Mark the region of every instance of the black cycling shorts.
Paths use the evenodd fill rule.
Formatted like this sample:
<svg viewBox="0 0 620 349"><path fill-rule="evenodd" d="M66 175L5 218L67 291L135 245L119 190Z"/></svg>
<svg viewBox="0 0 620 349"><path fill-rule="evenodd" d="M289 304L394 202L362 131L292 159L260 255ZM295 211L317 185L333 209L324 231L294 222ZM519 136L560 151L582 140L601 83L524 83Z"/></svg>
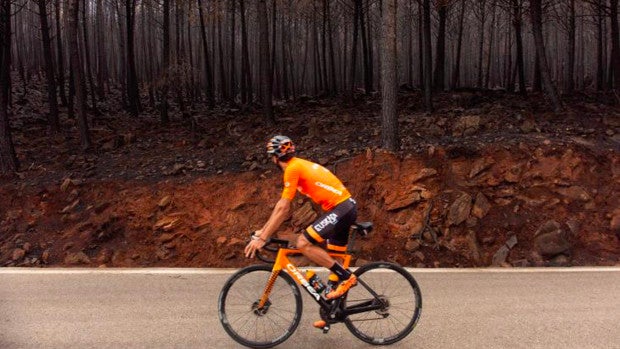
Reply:
<svg viewBox="0 0 620 349"><path fill-rule="evenodd" d="M305 229L303 233L306 238L313 244L319 244L326 243L328 251L345 252L348 241L350 226L355 223L357 218L357 211L355 199L349 198L321 216Z"/></svg>

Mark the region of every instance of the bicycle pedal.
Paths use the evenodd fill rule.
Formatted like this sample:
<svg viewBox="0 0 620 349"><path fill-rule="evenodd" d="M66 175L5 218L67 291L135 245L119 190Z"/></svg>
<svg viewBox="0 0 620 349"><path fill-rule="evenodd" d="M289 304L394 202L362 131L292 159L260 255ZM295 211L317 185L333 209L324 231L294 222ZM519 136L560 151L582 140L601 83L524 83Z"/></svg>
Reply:
<svg viewBox="0 0 620 349"><path fill-rule="evenodd" d="M330 326L328 325L327 325L323 327L322 330L324 334L327 334L329 331L330 330Z"/></svg>

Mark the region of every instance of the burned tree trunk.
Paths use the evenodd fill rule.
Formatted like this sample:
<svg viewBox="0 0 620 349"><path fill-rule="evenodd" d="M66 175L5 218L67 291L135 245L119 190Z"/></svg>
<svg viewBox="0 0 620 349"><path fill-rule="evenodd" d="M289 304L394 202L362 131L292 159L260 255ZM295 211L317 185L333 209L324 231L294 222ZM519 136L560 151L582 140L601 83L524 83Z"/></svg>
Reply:
<svg viewBox="0 0 620 349"><path fill-rule="evenodd" d="M455 60L455 64L452 77L451 84L451 88L454 89L458 86L459 82L460 74L461 60L462 46L464 27L464 21L466 4L466 0L461 0L461 8L459 16L459 28L457 46L457 50Z"/></svg>
<svg viewBox="0 0 620 349"><path fill-rule="evenodd" d="M516 60L519 82L519 93L524 96L527 94L525 79L524 55L523 52L522 25L522 9L521 5L518 0L512 0L513 19L513 23L515 31L517 55Z"/></svg>
<svg viewBox="0 0 620 349"><path fill-rule="evenodd" d="M262 93L263 99L264 115L266 123L270 125L276 124L273 112L272 99L272 77L270 63L269 35L268 24L268 17L265 0L259 0L256 2L257 6L259 34L259 49Z"/></svg>
<svg viewBox="0 0 620 349"><path fill-rule="evenodd" d="M382 27L382 48L381 52L382 58L381 72L382 82L382 144L383 148L393 151L397 151L399 147L398 128L397 100L397 56L396 33L397 7L397 0L383 0L382 7L383 12Z"/></svg>
<svg viewBox="0 0 620 349"><path fill-rule="evenodd" d="M60 1L55 1L54 3L56 22L56 36L57 64L58 78L57 76L59 94L61 102L64 107L68 105L67 97L65 91L65 80L64 76L65 72L64 67L63 48L62 39L62 34L60 20Z"/></svg>
<svg viewBox="0 0 620 349"><path fill-rule="evenodd" d="M14 148L9 122L9 115L8 111L10 88L9 90L10 82L11 46L11 0L0 0L0 174L6 174L17 171L19 164Z"/></svg>
<svg viewBox="0 0 620 349"><path fill-rule="evenodd" d="M135 14L136 0L126 0L125 4L126 9L127 51L127 90L129 106L129 110L132 115L136 116L140 113L141 109L140 96L136 71L134 46L135 20Z"/></svg>
<svg viewBox="0 0 620 349"><path fill-rule="evenodd" d="M69 11L67 19L68 29L67 27L69 47L70 64L77 103L78 118L77 118L80 135L81 146L84 151L90 149L92 145L87 121L83 74L81 61L79 53L78 40L78 28L79 8L80 0L72 0L69 7Z"/></svg>
<svg viewBox="0 0 620 349"><path fill-rule="evenodd" d="M542 6L541 4L542 0L530 0L530 12L535 44L542 81L545 91L551 101L553 109L556 113L562 109L562 104L552 80L545 49L542 27Z"/></svg>
<svg viewBox="0 0 620 349"><path fill-rule="evenodd" d="M54 70L53 58L47 12L47 7L46 0L38 0L37 2L39 11L39 15L42 38L43 50L45 65L45 72L47 83L47 95L50 108L48 116L48 122L52 132L56 133L59 129L59 123L58 106L56 92L56 84Z"/></svg>
<svg viewBox="0 0 620 349"><path fill-rule="evenodd" d="M448 8L446 2L438 3L439 23L437 40L435 62L434 79L434 86L435 90L441 91L444 89L445 67L445 51L446 29L446 24L448 12Z"/></svg>
<svg viewBox="0 0 620 349"><path fill-rule="evenodd" d="M200 21L201 33L201 38L204 54L205 76L207 103L210 109L214 108L215 104L215 98L213 88L213 81L210 58L210 54L208 48L206 31L206 27L204 17L202 0L198 0L198 5ZM243 0L240 1L242 5L241 9L243 12Z"/></svg>
<svg viewBox="0 0 620 349"><path fill-rule="evenodd" d="M423 16L424 22L423 26L424 50L424 89L425 109L427 113L431 113L433 111L432 98L432 56L431 33L431 15L430 0L423 0Z"/></svg>

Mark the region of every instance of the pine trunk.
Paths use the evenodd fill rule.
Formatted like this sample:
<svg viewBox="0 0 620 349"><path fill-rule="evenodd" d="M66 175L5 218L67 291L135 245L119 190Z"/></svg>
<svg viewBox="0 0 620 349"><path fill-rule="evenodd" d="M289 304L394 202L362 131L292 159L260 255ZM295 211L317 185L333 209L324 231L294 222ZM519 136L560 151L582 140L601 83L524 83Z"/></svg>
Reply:
<svg viewBox="0 0 620 349"><path fill-rule="evenodd" d="M200 21L202 46L203 46L204 59L205 78L207 102L209 108L212 109L215 107L215 101L213 85L213 79L211 67L210 55L208 47L206 28L204 17L204 12L202 0L198 0L198 5ZM242 7L241 8L243 17L243 0L241 0ZM244 89L242 84L242 94Z"/></svg>
<svg viewBox="0 0 620 349"><path fill-rule="evenodd" d="M333 35L331 15L331 10L329 0L325 0L327 3L327 19L328 33L329 49L329 53L331 84L331 95L336 95L338 90L336 70L335 56L333 40Z"/></svg>
<svg viewBox="0 0 620 349"><path fill-rule="evenodd" d="M65 72L64 67L63 46L62 42L63 32L61 31L60 16L60 1L54 1L55 12L56 22L56 44L58 72L58 78L57 76L59 94L62 106L67 106L68 104L67 97L65 91L65 80L64 76Z"/></svg>
<svg viewBox="0 0 620 349"><path fill-rule="evenodd" d="M545 49L542 27L542 6L541 4L542 0L530 0L530 12L532 24L532 28L542 80L543 86L547 95L551 101L554 112L559 112L562 108L562 104L552 80Z"/></svg>
<svg viewBox="0 0 620 349"><path fill-rule="evenodd" d="M611 0L610 3L611 34L612 46L612 64L611 69L613 72L613 89L620 89L620 30L618 20L618 0Z"/></svg>
<svg viewBox="0 0 620 349"><path fill-rule="evenodd" d="M445 49L446 27L447 17L448 11L446 3L438 4L439 23L437 40L435 61L434 80L434 86L435 90L441 91L444 89L445 67Z"/></svg>
<svg viewBox="0 0 620 349"><path fill-rule="evenodd" d="M85 0L82 10L82 18L83 36L85 63L86 73L86 77L89 84L90 93L91 97L92 108L96 110L96 90L92 74L92 69L90 54L90 49L88 32L87 17L87 9L89 2Z"/></svg>
<svg viewBox="0 0 620 349"><path fill-rule="evenodd" d="M275 125L272 102L272 74L270 64L269 33L268 26L268 16L266 6L266 0L259 0L255 3L257 4L257 9L259 33L259 52L260 60L261 82L263 101L264 114L265 120L268 125Z"/></svg>
<svg viewBox="0 0 620 349"><path fill-rule="evenodd" d="M356 71L358 43L358 31L359 27L358 24L361 10L358 5L359 5L358 0L354 0L354 7L353 34L351 56L351 62L349 78L349 93L353 96L355 92L356 80Z"/></svg>
<svg viewBox="0 0 620 349"><path fill-rule="evenodd" d="M236 98L237 93L236 70L236 31L235 33L236 25L236 1L230 1L231 28L230 39L231 37L230 46L230 55L229 59L230 63L229 71L230 98L231 102L234 103Z"/></svg>
<svg viewBox="0 0 620 349"><path fill-rule="evenodd" d="M397 56L396 33L397 7L397 0L383 0L382 5L383 14L382 19L382 25L383 37L382 44L383 48L381 51L382 57L381 61L382 79L382 144L383 148L393 151L399 150L398 125L397 100Z"/></svg>
<svg viewBox="0 0 620 349"><path fill-rule="evenodd" d="M168 71L170 67L170 0L163 0L163 29L162 52L162 63L160 99L160 123L165 124L169 123L168 104L168 92L169 86L168 75Z"/></svg>
<svg viewBox="0 0 620 349"><path fill-rule="evenodd" d="M527 95L525 75L524 58L523 48L522 29L522 9L519 0L512 0L513 18L513 23L515 31L516 43L517 56L516 58L517 62L516 63L518 72L519 84L519 93L524 96Z"/></svg>
<svg viewBox="0 0 620 349"><path fill-rule="evenodd" d="M477 76L477 81L476 85L478 88L482 88L483 80L483 72L484 50L485 29L486 19L486 7L485 9L486 0L479 0L479 9L481 18L480 19L480 23L478 49L478 62L477 67L478 71Z"/></svg>
<svg viewBox="0 0 620 349"><path fill-rule="evenodd" d="M359 15L360 30L362 37L362 51L364 70L364 82L365 92L368 96L372 91L372 75L370 65L370 55L369 40L366 29L366 22L364 18L363 6L362 0L358 0L359 4L358 6L360 10Z"/></svg>
<svg viewBox="0 0 620 349"><path fill-rule="evenodd" d="M240 0L241 27L242 33L242 55L241 78L241 98L242 104L246 105L252 102L253 98L252 85L251 73L249 61L248 38L246 23L245 0Z"/></svg>
<svg viewBox="0 0 620 349"><path fill-rule="evenodd" d="M459 84L460 76L461 58L464 27L464 21L466 5L466 0L461 0L461 9L459 17L459 28L457 46L457 50L455 60L455 65L452 78L451 87L453 89L457 88Z"/></svg>
<svg viewBox="0 0 620 349"><path fill-rule="evenodd" d="M566 91L570 93L574 90L575 86L574 81L575 57L576 41L576 23L575 4L575 0L570 0L569 7L569 17L568 40L568 62L566 82Z"/></svg>
<svg viewBox="0 0 620 349"><path fill-rule="evenodd" d="M423 27L424 35L423 34L424 40L424 91L425 109L427 113L431 113L433 111L432 96L432 55L431 32L431 13L430 0L423 0L423 9L424 23Z"/></svg>
<svg viewBox="0 0 620 349"><path fill-rule="evenodd" d="M38 0L39 17L42 37L43 51L45 63L45 72L47 83L47 94L50 111L48 115L48 122L52 132L56 133L59 129L59 125L58 106L56 92L56 83L54 73L53 55L52 52L50 35L47 14L47 4L45 0Z"/></svg>
<svg viewBox="0 0 620 349"><path fill-rule="evenodd" d="M126 6L127 54L127 89L129 110L132 115L136 116L140 113L141 109L140 96L136 71L134 47L134 32L136 0L126 0Z"/></svg>
<svg viewBox="0 0 620 349"><path fill-rule="evenodd" d="M107 74L107 69L105 43L105 30L100 29L96 31L97 41L97 80L98 94L101 99L105 98L105 90L104 86L108 79ZM104 20L103 7L103 0L97 0L96 9L97 13L96 16L97 28L105 28Z"/></svg>
<svg viewBox="0 0 620 349"><path fill-rule="evenodd" d="M602 0L598 0L596 9L597 13L597 90L602 91L605 85L604 82L605 78L604 69L605 62L603 52L603 30L604 18L602 6Z"/></svg>
<svg viewBox="0 0 620 349"><path fill-rule="evenodd" d="M222 100L229 101L229 95L228 84L226 74L225 60L224 55L224 43L222 35L222 27L221 20L219 14L219 9L220 1L218 0L216 2L216 20L217 32L218 54L219 65L220 87L220 92Z"/></svg>
<svg viewBox="0 0 620 349"><path fill-rule="evenodd" d="M19 163L15 151L9 121L9 114L8 110L10 90L11 38L11 0L0 0L0 174L8 174L17 171L19 167Z"/></svg>
<svg viewBox="0 0 620 349"><path fill-rule="evenodd" d="M71 0L67 18L67 26L69 46L70 64L73 77L73 84L77 101L77 118L80 135L81 146L84 151L90 149L92 145L87 120L86 107L84 89L84 82L81 59L80 59L78 43L78 32L79 28L78 24L80 0Z"/></svg>

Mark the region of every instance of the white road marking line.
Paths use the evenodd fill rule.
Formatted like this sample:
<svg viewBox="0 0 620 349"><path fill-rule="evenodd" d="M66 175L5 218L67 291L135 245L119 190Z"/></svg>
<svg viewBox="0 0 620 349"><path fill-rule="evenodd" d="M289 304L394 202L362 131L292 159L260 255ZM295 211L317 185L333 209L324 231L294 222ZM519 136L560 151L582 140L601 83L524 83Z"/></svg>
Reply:
<svg viewBox="0 0 620 349"><path fill-rule="evenodd" d="M20 268L11 267L7 268L0 268L0 275L14 275L18 274L29 275L47 275L70 274L80 275L89 274L111 274L115 275L119 274L160 275L197 275L232 274L240 269L224 268L114 268ZM555 268L548 268L404 268L413 274L448 273L570 273L593 272L620 272L620 267L577 267ZM304 268L300 270L313 269L324 269L319 267L313 268ZM351 268L354 270L358 268Z"/></svg>

